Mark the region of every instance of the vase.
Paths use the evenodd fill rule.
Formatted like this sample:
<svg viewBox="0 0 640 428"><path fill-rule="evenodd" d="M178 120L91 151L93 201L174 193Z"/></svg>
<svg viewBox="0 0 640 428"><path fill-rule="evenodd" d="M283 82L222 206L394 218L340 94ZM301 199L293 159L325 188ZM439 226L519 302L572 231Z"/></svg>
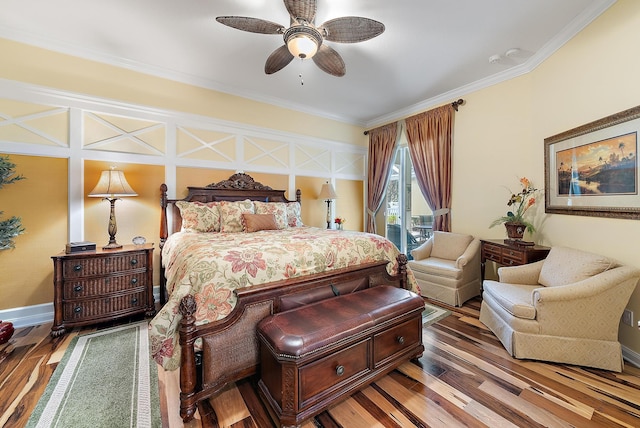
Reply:
<svg viewBox="0 0 640 428"><path fill-rule="evenodd" d="M516 240L521 240L526 230L526 225L518 222L508 222L504 223L507 233L509 239Z"/></svg>

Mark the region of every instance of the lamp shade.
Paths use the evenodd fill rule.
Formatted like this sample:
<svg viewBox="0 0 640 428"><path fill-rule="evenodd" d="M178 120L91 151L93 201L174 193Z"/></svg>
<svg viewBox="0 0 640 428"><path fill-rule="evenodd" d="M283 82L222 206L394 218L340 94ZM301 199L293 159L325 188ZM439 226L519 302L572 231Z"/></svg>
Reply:
<svg viewBox="0 0 640 428"><path fill-rule="evenodd" d="M319 195L318 198L328 200L334 199L338 198L333 187L330 183L327 183L323 184Z"/></svg>
<svg viewBox="0 0 640 428"><path fill-rule="evenodd" d="M113 170L103 171L97 184L88 196L92 197L113 198L137 196L137 194L128 183L124 175L123 171L111 169Z"/></svg>
<svg viewBox="0 0 640 428"><path fill-rule="evenodd" d="M308 58L312 58L317 52L318 46L317 42L306 34L302 33L293 36L287 40L287 46L289 51L294 57L298 57L304 59Z"/></svg>

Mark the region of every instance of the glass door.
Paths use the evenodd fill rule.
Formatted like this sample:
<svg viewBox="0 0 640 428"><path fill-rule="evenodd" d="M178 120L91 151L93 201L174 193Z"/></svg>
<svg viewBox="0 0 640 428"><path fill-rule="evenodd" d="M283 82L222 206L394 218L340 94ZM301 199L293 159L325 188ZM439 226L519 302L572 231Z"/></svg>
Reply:
<svg viewBox="0 0 640 428"><path fill-rule="evenodd" d="M392 171L386 193L386 235L398 248L401 252L412 258L410 252L429 238L432 232L432 212L418 187L407 146L402 144L397 150L393 164Z"/></svg>

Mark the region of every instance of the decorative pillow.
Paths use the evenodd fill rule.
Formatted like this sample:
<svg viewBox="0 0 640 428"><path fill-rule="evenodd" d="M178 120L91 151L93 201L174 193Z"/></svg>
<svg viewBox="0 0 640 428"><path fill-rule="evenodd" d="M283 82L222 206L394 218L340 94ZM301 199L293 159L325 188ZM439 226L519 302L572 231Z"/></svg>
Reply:
<svg viewBox="0 0 640 428"><path fill-rule="evenodd" d="M242 214L245 213L254 214L254 206L252 201L247 199L243 201L221 201L218 206L220 213L220 231L230 233L243 232L243 223Z"/></svg>
<svg viewBox="0 0 640 428"><path fill-rule="evenodd" d="M288 227L287 217L286 204L282 202L266 202L254 201L255 214L271 214L274 216L276 224L278 229L284 229Z"/></svg>
<svg viewBox="0 0 640 428"><path fill-rule="evenodd" d="M182 219L182 230L196 232L220 232L220 214L218 208L218 202L203 203L195 201L195 202L178 201L174 204L179 208Z"/></svg>
<svg viewBox="0 0 640 428"><path fill-rule="evenodd" d="M466 234L461 234L449 232L433 231L433 247L431 253L431 257L434 257L449 260L456 260L461 255L462 255L469 245L473 240L473 236Z"/></svg>
<svg viewBox="0 0 640 428"><path fill-rule="evenodd" d="M291 202L286 204L287 222L289 227L300 227L304 225L301 219L301 208L300 203L296 201L297 202Z"/></svg>
<svg viewBox="0 0 640 428"><path fill-rule="evenodd" d="M276 221L276 217L272 214L250 214L244 213L242 215L246 232L254 232L262 230L275 230L279 229Z"/></svg>
<svg viewBox="0 0 640 428"><path fill-rule="evenodd" d="M618 266L616 262L604 256L590 253L575 249L564 247L552 247L542 266L538 281L542 285L550 287L565 285L583 280Z"/></svg>

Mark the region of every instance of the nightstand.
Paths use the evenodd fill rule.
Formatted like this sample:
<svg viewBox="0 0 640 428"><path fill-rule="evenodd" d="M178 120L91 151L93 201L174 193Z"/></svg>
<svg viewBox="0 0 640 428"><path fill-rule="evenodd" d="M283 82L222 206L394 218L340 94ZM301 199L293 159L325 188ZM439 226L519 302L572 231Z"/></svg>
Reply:
<svg viewBox="0 0 640 428"><path fill-rule="evenodd" d="M54 320L51 332L51 336L60 336L70 327L109 321L142 313L152 317L155 313L153 290L153 243L143 245L125 245L122 249L88 251L68 254L61 253L52 257L54 264Z"/></svg>
<svg viewBox="0 0 640 428"><path fill-rule="evenodd" d="M486 261L489 260L501 265L510 266L514 266L526 264L538 261L547 257L551 247L536 245L519 245L507 243L503 240L481 240L481 278L484 282Z"/></svg>

